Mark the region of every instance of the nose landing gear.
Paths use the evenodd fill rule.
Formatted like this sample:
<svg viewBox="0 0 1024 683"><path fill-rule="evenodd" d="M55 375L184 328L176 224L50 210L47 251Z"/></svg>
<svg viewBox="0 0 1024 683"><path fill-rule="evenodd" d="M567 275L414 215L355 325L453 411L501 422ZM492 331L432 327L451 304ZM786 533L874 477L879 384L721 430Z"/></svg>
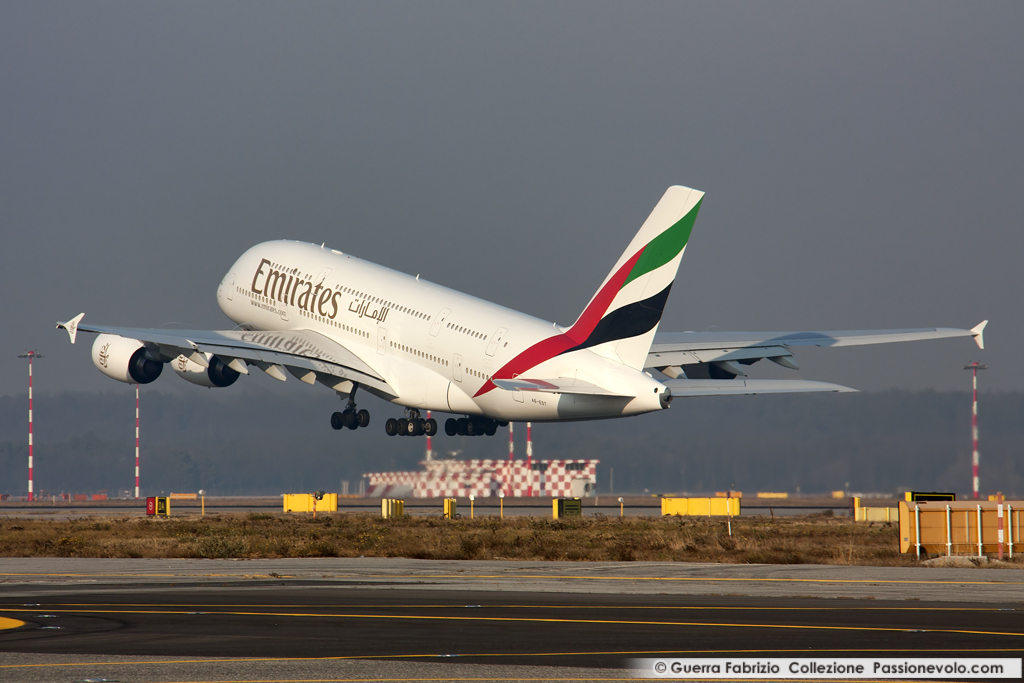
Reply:
<svg viewBox="0 0 1024 683"><path fill-rule="evenodd" d="M397 419L389 418L385 424L385 431L388 436L393 436L397 435L406 436L419 436L423 435L432 436L436 435L438 429L437 422L433 418L429 419L422 419L418 410L410 409L406 411L407 417Z"/></svg>

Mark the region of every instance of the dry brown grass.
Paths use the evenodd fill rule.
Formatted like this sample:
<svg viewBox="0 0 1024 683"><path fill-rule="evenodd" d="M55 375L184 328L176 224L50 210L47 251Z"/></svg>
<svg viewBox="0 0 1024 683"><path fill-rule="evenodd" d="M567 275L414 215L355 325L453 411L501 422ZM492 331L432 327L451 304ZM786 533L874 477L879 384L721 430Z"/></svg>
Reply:
<svg viewBox="0 0 1024 683"><path fill-rule="evenodd" d="M779 518L773 521L759 518L733 519L733 537L728 536L725 521L680 517L546 519L531 517L461 519L452 521L437 518L409 517L383 520L366 513L322 514L315 520L308 516L257 513L164 519L81 519L69 521L10 519L0 522L0 557L278 558L283 557L401 557L431 559L475 559L605 561L663 561L798 564L916 565L916 558L898 553L898 528L883 524L869 525L824 515Z"/></svg>

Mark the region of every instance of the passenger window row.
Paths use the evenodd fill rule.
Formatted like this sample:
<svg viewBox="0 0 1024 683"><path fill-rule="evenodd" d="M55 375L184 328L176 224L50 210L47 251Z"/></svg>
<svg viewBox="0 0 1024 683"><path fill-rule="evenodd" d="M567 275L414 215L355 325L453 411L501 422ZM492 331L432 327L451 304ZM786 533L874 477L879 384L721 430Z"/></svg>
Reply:
<svg viewBox="0 0 1024 683"><path fill-rule="evenodd" d="M483 339L486 335L482 333L471 330L468 328L454 324L455 323L448 323L447 328L479 339Z"/></svg>
<svg viewBox="0 0 1024 683"><path fill-rule="evenodd" d="M448 361L436 356L405 345L394 342L390 342L391 347L398 350L427 360L447 367L449 365Z"/></svg>

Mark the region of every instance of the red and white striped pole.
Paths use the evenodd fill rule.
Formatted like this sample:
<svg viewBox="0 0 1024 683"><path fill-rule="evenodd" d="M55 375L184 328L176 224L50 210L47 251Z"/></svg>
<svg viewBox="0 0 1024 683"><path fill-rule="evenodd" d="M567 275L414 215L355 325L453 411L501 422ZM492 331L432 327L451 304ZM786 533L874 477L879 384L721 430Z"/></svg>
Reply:
<svg viewBox="0 0 1024 683"><path fill-rule="evenodd" d="M432 458L432 437L428 434L426 437L426 460L431 462ZM427 420L431 419L431 411L427 411Z"/></svg>
<svg viewBox="0 0 1024 683"><path fill-rule="evenodd" d="M979 463L980 461L978 443L977 406L977 371L987 369L987 366L974 362L963 367L965 369L972 370L973 392L972 413L972 443L973 447L972 458L973 492L974 499L979 499Z"/></svg>
<svg viewBox="0 0 1024 683"><path fill-rule="evenodd" d="M509 437L508 460L511 462L514 458L514 453L513 430L513 423L509 421Z"/></svg>
<svg viewBox="0 0 1024 683"><path fill-rule="evenodd" d="M531 497L533 496L532 479L532 423L527 421L527 437L526 454L527 460L526 465L529 476L529 485L527 495Z"/></svg>
<svg viewBox="0 0 1024 683"><path fill-rule="evenodd" d="M29 351L18 356L20 358L28 358L29 383L28 388L29 412L28 449L28 501L34 501L33 480L33 471L34 467L33 452L33 371L32 366L34 358L43 356L34 351Z"/></svg>
<svg viewBox="0 0 1024 683"><path fill-rule="evenodd" d="M135 395L136 400L135 407L135 499L138 499L140 495L139 478L139 392L139 386L136 384Z"/></svg>

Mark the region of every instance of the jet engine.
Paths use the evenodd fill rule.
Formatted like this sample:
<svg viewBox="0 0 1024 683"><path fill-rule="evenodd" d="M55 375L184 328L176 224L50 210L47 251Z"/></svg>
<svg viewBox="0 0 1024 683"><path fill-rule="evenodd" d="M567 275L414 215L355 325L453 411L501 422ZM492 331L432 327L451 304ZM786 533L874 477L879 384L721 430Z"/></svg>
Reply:
<svg viewBox="0 0 1024 683"><path fill-rule="evenodd" d="M231 386L238 378L240 373L225 363L215 355L208 353L204 355L209 367L204 367L190 358L180 355L171 362L171 366L177 375L194 384L209 388Z"/></svg>
<svg viewBox="0 0 1024 683"><path fill-rule="evenodd" d="M92 358L95 365L102 373L118 381L131 384L147 384L157 379L163 370L163 363L149 358L142 342L138 340L109 334L99 334L92 347Z"/></svg>

